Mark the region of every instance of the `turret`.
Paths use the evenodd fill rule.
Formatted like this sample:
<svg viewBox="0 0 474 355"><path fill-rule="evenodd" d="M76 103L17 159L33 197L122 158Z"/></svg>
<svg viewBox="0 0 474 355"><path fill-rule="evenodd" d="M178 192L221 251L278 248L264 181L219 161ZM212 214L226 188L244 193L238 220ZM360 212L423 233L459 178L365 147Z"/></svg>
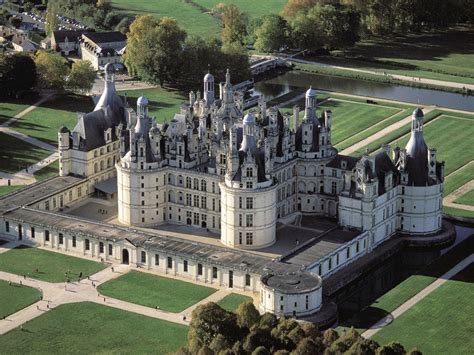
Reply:
<svg viewBox="0 0 474 355"><path fill-rule="evenodd" d="M305 98L305 120L314 121L316 117L315 115L316 113L316 91L311 87L306 91Z"/></svg>
<svg viewBox="0 0 474 355"><path fill-rule="evenodd" d="M194 92L192 91L190 91L189 96L189 105L192 109L194 105L194 104L196 101L196 96Z"/></svg>
<svg viewBox="0 0 474 355"><path fill-rule="evenodd" d="M259 109L260 113L260 116L261 120L265 119L266 115L266 109L267 109L266 105L266 101L264 95L262 94L259 99L258 102Z"/></svg>
<svg viewBox="0 0 474 355"><path fill-rule="evenodd" d="M411 134L410 139L406 145L407 159L407 165L409 177L409 183L415 186L425 186L428 181L428 150L423 135L423 120L424 116L423 112L420 108L416 108L412 115Z"/></svg>
<svg viewBox="0 0 474 355"><path fill-rule="evenodd" d="M214 101L214 77L211 73L207 73L204 78L204 99L208 106L212 105Z"/></svg>
<svg viewBox="0 0 474 355"><path fill-rule="evenodd" d="M230 81L230 73L229 69L227 69L226 76L226 81L223 88L223 98L222 98L225 105L229 105L233 104L233 89L232 85Z"/></svg>
<svg viewBox="0 0 474 355"><path fill-rule="evenodd" d="M295 130L297 130L300 124L299 122L300 114L300 109L298 105L295 105L293 108L293 117L295 124Z"/></svg>
<svg viewBox="0 0 474 355"><path fill-rule="evenodd" d="M58 148L60 152L60 156L59 163L60 166L59 171L59 176L65 176L69 175L70 171L70 161L69 157L70 139L70 130L63 126L58 130Z"/></svg>

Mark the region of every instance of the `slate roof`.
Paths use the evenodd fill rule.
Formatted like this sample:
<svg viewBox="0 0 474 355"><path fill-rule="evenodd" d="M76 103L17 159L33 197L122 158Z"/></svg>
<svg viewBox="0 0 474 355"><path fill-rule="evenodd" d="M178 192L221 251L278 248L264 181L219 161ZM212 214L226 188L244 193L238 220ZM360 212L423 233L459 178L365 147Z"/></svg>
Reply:
<svg viewBox="0 0 474 355"><path fill-rule="evenodd" d="M82 34L86 33L88 31L84 30L60 30L58 31L54 31L52 37L56 43L61 43L65 42L65 40L67 37L69 42L74 41L78 41Z"/></svg>
<svg viewBox="0 0 474 355"><path fill-rule="evenodd" d="M88 32L83 34L83 37L85 37L95 43L99 45L102 43L119 42L126 42L127 38L125 35L120 32L116 31L111 31L113 32Z"/></svg>

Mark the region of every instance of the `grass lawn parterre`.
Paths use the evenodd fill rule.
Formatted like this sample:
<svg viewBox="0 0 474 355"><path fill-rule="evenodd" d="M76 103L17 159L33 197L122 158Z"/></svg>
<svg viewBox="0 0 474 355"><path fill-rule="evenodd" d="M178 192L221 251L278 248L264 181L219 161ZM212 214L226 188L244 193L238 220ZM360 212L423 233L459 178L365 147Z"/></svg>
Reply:
<svg viewBox="0 0 474 355"><path fill-rule="evenodd" d="M37 181L42 181L54 176L57 176L59 172L59 160L57 160L53 162L34 173L34 177L35 177Z"/></svg>
<svg viewBox="0 0 474 355"><path fill-rule="evenodd" d="M216 303L220 306L225 309L225 310L234 312L238 307L241 303L249 302L253 302L253 300L251 297L238 294L234 293L231 293Z"/></svg>
<svg viewBox="0 0 474 355"><path fill-rule="evenodd" d="M474 190L470 190L470 191L463 195L459 198L454 201L455 203L469 205L474 205Z"/></svg>
<svg viewBox="0 0 474 355"><path fill-rule="evenodd" d="M239 7L241 11L246 13L249 17L260 17L265 15L274 14L279 14L283 9L287 2L287 0L273 0L259 1L257 2L253 0L194 0L194 2L210 10L220 3L233 4Z"/></svg>
<svg viewBox="0 0 474 355"><path fill-rule="evenodd" d="M6 134L0 132L0 171L7 173L15 173L49 156L51 152Z"/></svg>
<svg viewBox="0 0 474 355"><path fill-rule="evenodd" d="M182 311L214 293L216 289L208 287L197 285L187 282L136 271L130 271L130 272L116 279L106 282L98 287L98 291L103 295L153 308L157 306L162 310L176 313Z"/></svg>
<svg viewBox="0 0 474 355"><path fill-rule="evenodd" d="M0 105L0 124L4 123L16 115L30 106L31 102L23 100L12 100L8 102L1 102Z"/></svg>
<svg viewBox="0 0 474 355"><path fill-rule="evenodd" d="M88 302L62 305L30 321L23 325L23 331L18 328L0 337L0 348L2 353L9 354L49 354L56 353L95 354L99 353L142 354L152 353L161 354L173 353L186 344L188 327L181 325L102 305Z"/></svg>
<svg viewBox="0 0 474 355"><path fill-rule="evenodd" d="M185 1L167 0L112 0L110 2L115 11L123 14L136 15L147 15L149 14L161 17L167 16L176 19L178 25L190 35L192 34L207 38L215 38L220 37L220 24L218 19L207 13L203 13L199 8Z"/></svg>
<svg viewBox="0 0 474 355"><path fill-rule="evenodd" d="M15 191L25 186L23 185L13 185L9 186L0 186L0 197L7 194Z"/></svg>
<svg viewBox="0 0 474 355"><path fill-rule="evenodd" d="M10 126L11 128L28 136L33 137L50 144L56 147L57 143L58 130L61 126L65 126L70 129L73 129L77 121L77 112L86 113L92 111L94 107L93 103L90 97L86 96L70 94L64 94L44 103L39 107L30 112Z"/></svg>
<svg viewBox="0 0 474 355"><path fill-rule="evenodd" d="M175 114L180 112L181 104L187 100L184 94L176 90L168 90L161 88L151 88L153 89L137 90L119 91L118 94L123 97L126 95L127 101L131 107L136 107L137 98L143 95L149 100L149 115L156 118L157 123L168 122L172 120Z"/></svg>
<svg viewBox="0 0 474 355"><path fill-rule="evenodd" d="M372 337L380 343L387 343L395 339L408 348L416 347L425 354L471 354L474 347L474 339L472 335L474 331L474 324L471 319L474 309L474 294L472 284L474 280L474 264L471 264L452 279L448 281L423 299Z"/></svg>
<svg viewBox="0 0 474 355"><path fill-rule="evenodd" d="M11 285L6 281L0 280L0 319L10 315L40 300L41 292L34 288L18 284L12 282Z"/></svg>
<svg viewBox="0 0 474 355"><path fill-rule="evenodd" d="M80 273L83 272L83 278L96 273L104 269L106 265L96 262L41 249L20 246L0 255L0 270L21 276L25 275L31 278L54 283L66 281L65 273L69 271L68 276L71 281L76 281Z"/></svg>

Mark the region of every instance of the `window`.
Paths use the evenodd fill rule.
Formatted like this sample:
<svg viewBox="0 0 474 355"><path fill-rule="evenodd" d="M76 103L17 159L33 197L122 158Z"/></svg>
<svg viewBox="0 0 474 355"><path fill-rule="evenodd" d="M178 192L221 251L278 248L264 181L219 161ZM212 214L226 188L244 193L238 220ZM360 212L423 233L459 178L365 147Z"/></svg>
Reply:
<svg viewBox="0 0 474 355"><path fill-rule="evenodd" d="M207 207L207 200L206 196L201 196L201 208L202 208L206 209Z"/></svg>
<svg viewBox="0 0 474 355"><path fill-rule="evenodd" d="M199 190L199 181L196 177L193 182L194 188L194 190Z"/></svg>
<svg viewBox="0 0 474 355"><path fill-rule="evenodd" d="M328 262L328 269L331 270L332 268L332 258L330 258Z"/></svg>
<svg viewBox="0 0 474 355"><path fill-rule="evenodd" d="M31 227L31 238L35 239L33 238L35 238L35 228L33 227Z"/></svg>
<svg viewBox="0 0 474 355"><path fill-rule="evenodd" d="M246 200L246 209L253 209L253 198L251 197L247 197Z"/></svg>
<svg viewBox="0 0 474 355"><path fill-rule="evenodd" d="M246 184L246 188L248 189L252 189L253 187L253 183L251 181L247 181Z"/></svg>
<svg viewBox="0 0 474 355"><path fill-rule="evenodd" d="M217 267L213 267L212 270L212 277L213 279L217 279L218 275L217 271Z"/></svg>
<svg viewBox="0 0 474 355"><path fill-rule="evenodd" d="M65 244L64 243L64 238L62 233L59 233L58 238L60 240L57 242L61 245Z"/></svg>
<svg viewBox="0 0 474 355"><path fill-rule="evenodd" d="M195 225L199 225L200 224L199 221L200 214L198 213L194 213L193 215L194 223Z"/></svg>
<svg viewBox="0 0 474 355"><path fill-rule="evenodd" d="M215 182L212 182L212 193L215 193Z"/></svg>
<svg viewBox="0 0 474 355"><path fill-rule="evenodd" d="M159 264L159 255L157 254L155 254L154 258L155 262L155 266L158 266Z"/></svg>
<svg viewBox="0 0 474 355"><path fill-rule="evenodd" d="M201 275L199 276L203 275L203 268L202 264L198 264L198 275Z"/></svg>
<svg viewBox="0 0 474 355"><path fill-rule="evenodd" d="M309 297L310 296L306 295L306 301L305 299L306 303L306 309L310 308L309 307Z"/></svg>
<svg viewBox="0 0 474 355"><path fill-rule="evenodd" d="M246 170L246 177L253 177L253 168L249 167L247 167Z"/></svg>
<svg viewBox="0 0 474 355"><path fill-rule="evenodd" d="M104 246L103 242L100 242L99 245L99 253L102 253L100 254L104 253Z"/></svg>
<svg viewBox="0 0 474 355"><path fill-rule="evenodd" d="M253 245L253 233L249 232L247 232L246 235L246 244L249 245Z"/></svg>
<svg viewBox="0 0 474 355"><path fill-rule="evenodd" d="M350 250L349 246L346 250L346 258L349 259L350 255Z"/></svg>
<svg viewBox="0 0 474 355"><path fill-rule="evenodd" d="M170 269L172 269L173 265L172 259L173 258L169 257L167 259L167 267Z"/></svg>
<svg viewBox="0 0 474 355"><path fill-rule="evenodd" d="M50 208L49 204L49 200L48 200L46 201L45 202L45 209L47 212Z"/></svg>
<svg viewBox="0 0 474 355"><path fill-rule="evenodd" d="M405 194L405 187L402 187L402 193L401 191L402 195Z"/></svg>
<svg viewBox="0 0 474 355"><path fill-rule="evenodd" d="M246 227L253 227L253 215L251 214L247 214L246 217Z"/></svg>
<svg viewBox="0 0 474 355"><path fill-rule="evenodd" d="M239 197L239 208L242 208L242 197Z"/></svg>
<svg viewBox="0 0 474 355"><path fill-rule="evenodd" d="M332 177L337 177L337 170L336 169L332 169Z"/></svg>
<svg viewBox="0 0 474 355"><path fill-rule="evenodd" d="M191 179L192 178L188 177L186 179L186 188L191 188Z"/></svg>
<svg viewBox="0 0 474 355"><path fill-rule="evenodd" d="M201 180L201 191L202 191L206 192L207 188L207 184L205 180L203 180L205 179Z"/></svg>
<svg viewBox="0 0 474 355"><path fill-rule="evenodd" d="M242 232L239 232L239 243L241 246L242 242Z"/></svg>
<svg viewBox="0 0 474 355"><path fill-rule="evenodd" d="M185 259L183 263L184 271L184 272L188 272L188 261L186 260Z"/></svg>
<svg viewBox="0 0 474 355"><path fill-rule="evenodd" d="M89 239L85 239L85 250L90 250L90 243Z"/></svg>
<svg viewBox="0 0 474 355"><path fill-rule="evenodd" d="M5 228L6 232L9 232L9 223L7 220L5 223Z"/></svg>
<svg viewBox="0 0 474 355"><path fill-rule="evenodd" d="M141 261L142 263L146 263L146 253L147 252L143 251L141 253Z"/></svg>
<svg viewBox="0 0 474 355"><path fill-rule="evenodd" d="M251 276L248 274L246 274L245 277L245 286L250 286L251 284Z"/></svg>
<svg viewBox="0 0 474 355"><path fill-rule="evenodd" d="M215 203L216 205L215 199L212 199L212 210L215 211Z"/></svg>
<svg viewBox="0 0 474 355"><path fill-rule="evenodd" d="M108 255L112 256L113 254L113 248L112 244L109 244L108 247Z"/></svg>
<svg viewBox="0 0 474 355"><path fill-rule="evenodd" d="M239 214L239 227L242 227L242 214Z"/></svg>
<svg viewBox="0 0 474 355"><path fill-rule="evenodd" d="M199 196L197 195L192 196L194 197L193 202L194 200L194 207L199 207Z"/></svg>
<svg viewBox="0 0 474 355"><path fill-rule="evenodd" d="M186 204L187 206L191 206L192 205L191 198L191 194L186 194Z"/></svg>
<svg viewBox="0 0 474 355"><path fill-rule="evenodd" d="M72 246L75 247L76 247L76 238L74 235L72 238Z"/></svg>
<svg viewBox="0 0 474 355"><path fill-rule="evenodd" d="M337 182L332 182L331 191L333 195L336 195L337 193Z"/></svg>
<svg viewBox="0 0 474 355"><path fill-rule="evenodd" d="M356 245L356 253L360 252L359 251L359 247L360 249L359 244L359 242L357 242Z"/></svg>

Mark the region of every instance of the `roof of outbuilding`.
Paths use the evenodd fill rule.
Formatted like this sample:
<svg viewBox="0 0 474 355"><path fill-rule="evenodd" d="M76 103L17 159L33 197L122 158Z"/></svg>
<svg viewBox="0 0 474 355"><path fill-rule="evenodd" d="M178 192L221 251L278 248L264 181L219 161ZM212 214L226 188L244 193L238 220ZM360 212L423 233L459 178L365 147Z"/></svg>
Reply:
<svg viewBox="0 0 474 355"><path fill-rule="evenodd" d="M85 37L97 44L115 42L126 42L127 38L125 35L120 32L116 31L113 31L109 32L91 32L83 33L83 37Z"/></svg>

